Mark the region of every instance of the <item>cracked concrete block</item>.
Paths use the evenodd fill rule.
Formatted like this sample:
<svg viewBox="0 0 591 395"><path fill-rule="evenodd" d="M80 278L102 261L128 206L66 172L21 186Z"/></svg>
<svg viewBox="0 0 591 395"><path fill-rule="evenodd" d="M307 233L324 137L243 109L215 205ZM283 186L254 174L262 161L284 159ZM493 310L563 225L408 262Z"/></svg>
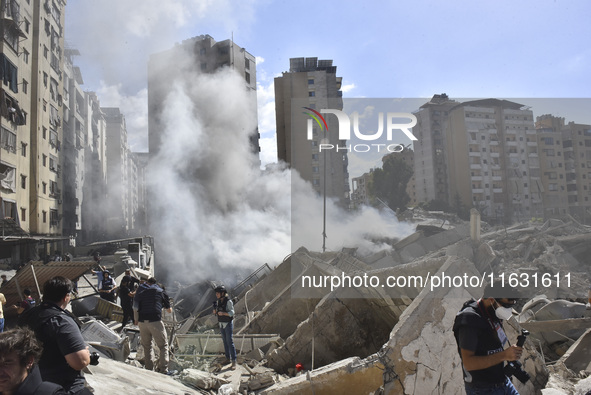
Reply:
<svg viewBox="0 0 591 395"><path fill-rule="evenodd" d="M493 267L498 260L499 259L497 255L494 251L492 247L487 243L481 243L476 249L475 259L474 260L476 268L481 272L490 271L491 267Z"/></svg>
<svg viewBox="0 0 591 395"><path fill-rule="evenodd" d="M235 312L238 314L245 314L248 306L248 311L258 311L262 310L266 302L271 301L287 287L289 286L292 280L292 273L300 273L304 271L306 267L303 261L295 259L292 263L292 258L297 252L285 260L276 268L246 293L244 297L235 304Z"/></svg>
<svg viewBox="0 0 591 395"><path fill-rule="evenodd" d="M471 261L475 260L474 259L474 251L473 244L472 240L465 240L451 245L446 248L446 256L456 256L465 258Z"/></svg>
<svg viewBox="0 0 591 395"><path fill-rule="evenodd" d="M394 304L379 288L355 288L358 298L340 298L340 288L328 295L320 301L308 319L302 322L291 336L286 339L285 345L268 354L268 366L279 372L283 372L299 363L308 369L312 368L312 355L314 355L314 367L323 366L351 356L366 356L376 352L388 339L391 330L398 318Z"/></svg>
<svg viewBox="0 0 591 395"><path fill-rule="evenodd" d="M450 287L440 287L432 290L425 288L421 293L403 313L392 332L391 339L378 354L387 371L393 372L389 376L385 376L384 387L384 394L434 394L463 393L463 381L461 363L452 329L454 317L465 301L471 298L476 299L482 295L470 294L479 290ZM479 273L470 261L459 257L449 257L438 273L440 276L444 271L447 276L462 276L466 274L481 277ZM529 348L524 359L524 368L530 373L543 379L545 367L540 357ZM527 387L522 387L522 394L532 394L541 388L538 384L529 383ZM507 333L510 339L515 342L517 332L506 325Z"/></svg>
<svg viewBox="0 0 591 395"><path fill-rule="evenodd" d="M263 395L324 395L347 394L368 394L378 389L382 383L383 365L375 358L363 360L357 357L352 357L331 364L299 376L285 380L272 386L259 393Z"/></svg>
<svg viewBox="0 0 591 395"><path fill-rule="evenodd" d="M425 255L427 252L419 243L415 243L407 246L400 250L400 256L403 262L407 263L415 259Z"/></svg>
<svg viewBox="0 0 591 395"><path fill-rule="evenodd" d="M307 318L324 295L330 293L330 288L324 287L315 287L314 290L303 288L299 276L279 293L265 306L261 312L239 331L239 333L249 333L253 334L264 333L277 333L284 339L290 336L296 329L299 324ZM303 272L301 276L309 276L317 278L324 276L337 274L336 269L328 265L321 265L315 262Z"/></svg>
<svg viewBox="0 0 591 395"><path fill-rule="evenodd" d="M197 388L206 390L219 388L221 385L229 383L228 381L220 378L210 373L202 371L195 369L189 368L183 370L180 377L180 381L185 384L193 386Z"/></svg>

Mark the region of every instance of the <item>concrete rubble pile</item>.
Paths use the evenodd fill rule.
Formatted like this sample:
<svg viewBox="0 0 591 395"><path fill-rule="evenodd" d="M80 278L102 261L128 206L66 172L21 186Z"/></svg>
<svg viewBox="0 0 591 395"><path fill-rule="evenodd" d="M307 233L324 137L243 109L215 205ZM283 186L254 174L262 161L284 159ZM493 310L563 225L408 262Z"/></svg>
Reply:
<svg viewBox="0 0 591 395"><path fill-rule="evenodd" d="M420 212L422 223L412 235L392 243L392 249L369 256L358 256L355 249L322 253L300 248L258 281L242 289L235 302L235 343L238 353L239 368L234 372L222 363L223 346L215 317L211 314L212 282L206 281L170 291L174 298L176 316L167 321L173 353L171 368L180 372L173 378L137 369L143 358L135 330L126 328L127 337L116 334L111 327L91 319L86 324L86 339L103 357L98 367L89 367L88 381L101 393L113 383L118 390L142 388L155 393L248 394L463 394L462 367L452 329L454 317L465 301L482 296L482 287L467 288L445 285L430 287L428 283L410 281L394 286L343 286L322 279L372 276L384 284L388 278L422 278L466 275L481 278L489 274L571 273L571 285L528 287L513 316L504 327L512 344L523 327L531 333L520 362L532 378L526 384L513 380L520 394L587 394L591 387L591 310L587 310L584 303L589 285L589 257L591 253L591 229L571 219L521 224L509 228L478 227L442 214L429 223L428 213Z"/></svg>

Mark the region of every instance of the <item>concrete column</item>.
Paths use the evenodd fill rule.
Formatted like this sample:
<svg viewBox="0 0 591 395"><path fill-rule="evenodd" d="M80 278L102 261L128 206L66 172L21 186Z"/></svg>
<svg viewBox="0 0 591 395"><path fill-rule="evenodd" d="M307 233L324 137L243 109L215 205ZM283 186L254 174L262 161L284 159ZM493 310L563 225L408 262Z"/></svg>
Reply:
<svg viewBox="0 0 591 395"><path fill-rule="evenodd" d="M470 234L471 240L475 241L479 241L481 237L481 219L479 211L473 208L470 211Z"/></svg>

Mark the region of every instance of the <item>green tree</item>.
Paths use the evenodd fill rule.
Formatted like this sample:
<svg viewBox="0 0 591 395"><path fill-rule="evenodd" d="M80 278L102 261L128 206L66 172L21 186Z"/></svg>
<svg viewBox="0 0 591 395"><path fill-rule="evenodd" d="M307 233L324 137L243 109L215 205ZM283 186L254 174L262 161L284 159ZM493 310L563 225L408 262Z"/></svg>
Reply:
<svg viewBox="0 0 591 395"><path fill-rule="evenodd" d="M411 200L406 191L407 185L413 174L412 168L395 155L390 155L384 160L383 167L374 170L372 180L370 184L370 194L382 200L393 210L400 208L405 210L407 203Z"/></svg>

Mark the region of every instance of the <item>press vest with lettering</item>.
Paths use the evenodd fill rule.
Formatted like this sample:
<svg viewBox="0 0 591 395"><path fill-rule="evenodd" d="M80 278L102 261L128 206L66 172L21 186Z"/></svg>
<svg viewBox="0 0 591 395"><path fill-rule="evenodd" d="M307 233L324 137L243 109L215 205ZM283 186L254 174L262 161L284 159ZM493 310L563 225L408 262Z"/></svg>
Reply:
<svg viewBox="0 0 591 395"><path fill-rule="evenodd" d="M217 312L227 312L226 308L227 306L228 300L229 300L227 296L225 296L221 301L219 300L217 301L216 310L216 314L218 318L218 322L231 322L234 318L229 316L224 315L220 316L221 315L217 315Z"/></svg>

